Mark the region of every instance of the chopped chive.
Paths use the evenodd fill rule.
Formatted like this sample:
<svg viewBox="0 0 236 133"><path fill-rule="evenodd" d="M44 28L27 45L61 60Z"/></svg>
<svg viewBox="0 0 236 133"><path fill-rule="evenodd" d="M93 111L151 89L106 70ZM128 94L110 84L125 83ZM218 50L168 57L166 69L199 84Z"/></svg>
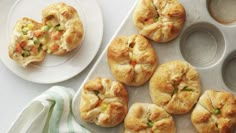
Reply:
<svg viewBox="0 0 236 133"><path fill-rule="evenodd" d="M154 124L151 120L148 120L147 125L149 127L153 127L153 123Z"/></svg>
<svg viewBox="0 0 236 133"><path fill-rule="evenodd" d="M59 24L55 26L55 30L58 31L60 30L59 26L60 28L60 24Z"/></svg>
<svg viewBox="0 0 236 133"><path fill-rule="evenodd" d="M177 93L178 92L178 88L176 87L174 87L173 94L173 95Z"/></svg>
<svg viewBox="0 0 236 133"><path fill-rule="evenodd" d="M36 38L35 40L34 38L34 44L38 44L39 42L40 41Z"/></svg>
<svg viewBox="0 0 236 133"><path fill-rule="evenodd" d="M42 50L42 44L40 44L38 48L38 52Z"/></svg>
<svg viewBox="0 0 236 133"><path fill-rule="evenodd" d="M192 89L188 88L188 86L186 86L181 90L186 91L194 91Z"/></svg>
<svg viewBox="0 0 236 133"><path fill-rule="evenodd" d="M97 96L99 93L99 91L98 90L94 90L94 92Z"/></svg>
<svg viewBox="0 0 236 133"><path fill-rule="evenodd" d="M159 19L159 17L155 17L154 20L156 23Z"/></svg>
<svg viewBox="0 0 236 133"><path fill-rule="evenodd" d="M217 115L221 113L219 108L217 108L214 110L214 114Z"/></svg>
<svg viewBox="0 0 236 133"><path fill-rule="evenodd" d="M43 28L44 31L49 31L50 28L52 28L48 25L45 25Z"/></svg>
<svg viewBox="0 0 236 133"><path fill-rule="evenodd" d="M24 50L22 54L23 57L27 57L30 56L30 52L26 50Z"/></svg>

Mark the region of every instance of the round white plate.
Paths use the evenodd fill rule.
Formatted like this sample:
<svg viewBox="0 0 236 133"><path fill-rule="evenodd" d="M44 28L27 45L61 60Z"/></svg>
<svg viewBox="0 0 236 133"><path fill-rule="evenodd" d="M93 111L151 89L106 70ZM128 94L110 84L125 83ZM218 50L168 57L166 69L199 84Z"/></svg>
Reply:
<svg viewBox="0 0 236 133"><path fill-rule="evenodd" d="M1 38L0 53L0 57L5 65L14 73L20 77L26 80L38 83L45 83L43 84L60 82L71 78L79 73L86 68L93 59L98 51L102 40L103 30L103 23L101 11L98 4L97 4L96 0L62 0L64 1L56 0L18 0L12 7L8 15L8 18L1 31L5 31ZM59 56L47 55L45 59L42 63L38 64L33 64L25 68L22 67L13 60L9 58L8 53L8 45L13 32L14 25L16 24L16 21L23 17L28 17L41 22L41 10L50 4L57 2L64 2L69 5L73 6L78 12L83 23L84 27L85 34L83 42L81 47L76 49L65 55Z"/></svg>

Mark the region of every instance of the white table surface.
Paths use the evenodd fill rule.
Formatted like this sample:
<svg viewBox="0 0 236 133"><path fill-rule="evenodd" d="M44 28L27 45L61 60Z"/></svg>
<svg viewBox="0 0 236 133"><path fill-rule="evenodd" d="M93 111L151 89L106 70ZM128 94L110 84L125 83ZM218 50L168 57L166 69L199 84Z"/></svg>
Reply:
<svg viewBox="0 0 236 133"><path fill-rule="evenodd" d="M5 133L13 121L16 119L17 115L26 105L29 102L35 97L39 95L50 87L54 85L59 85L72 88L77 91L79 87L90 70L94 63L98 58L117 29L128 12L136 0L97 0L100 6L103 16L104 29L103 40L99 51L93 61L85 70L73 78L63 82L55 84L46 84L48 85L38 84L26 81L20 78L15 75L5 67L3 63L0 61L0 106L1 104L0 111L0 133ZM0 0L0 9L2 10L10 8L8 3L12 3L16 0ZM7 15L0 12L0 21L6 19ZM0 44L1 45L8 45L6 44ZM1 35L3 33L0 33L0 37Z"/></svg>

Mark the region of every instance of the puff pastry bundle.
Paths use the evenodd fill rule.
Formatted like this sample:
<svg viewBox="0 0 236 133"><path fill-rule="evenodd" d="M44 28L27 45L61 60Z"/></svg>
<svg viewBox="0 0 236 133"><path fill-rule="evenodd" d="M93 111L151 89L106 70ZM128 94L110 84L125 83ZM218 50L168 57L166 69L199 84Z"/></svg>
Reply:
<svg viewBox="0 0 236 133"><path fill-rule="evenodd" d="M23 18L17 21L16 25L14 29L14 33L9 45L8 51L10 58L11 58L20 64L24 67L33 62L41 62L44 58L46 52L51 53L55 55L62 55L80 46L82 42L83 36L84 36L83 25L76 10L73 7L61 2L47 6L42 12L43 20L42 18L43 23L39 23L29 18Z"/></svg>
<svg viewBox="0 0 236 133"><path fill-rule="evenodd" d="M83 120L87 122L94 123L100 126L105 127L112 127L117 125L121 122L122 122L128 111L128 93L125 87L120 83L106 78L101 78L99 77L97 78L89 81L85 84L81 93L80 110L80 115Z"/></svg>
<svg viewBox="0 0 236 133"><path fill-rule="evenodd" d="M139 33L157 42L167 42L172 40L178 36L183 27L186 17L186 15L184 7L177 1L179 0L139 0L138 4L134 12L133 19L133 21L135 25L139 31Z"/></svg>
<svg viewBox="0 0 236 133"><path fill-rule="evenodd" d="M58 3L50 5L44 9L42 11L44 30L45 28L48 32L50 40L48 44L47 52L50 53L57 55L61 55L66 53L74 49L75 48L79 47L83 38L83 26L81 21L77 12L73 7L61 2L62 3Z"/></svg>
<svg viewBox="0 0 236 133"><path fill-rule="evenodd" d="M127 36L122 36L118 37L113 40L108 48L107 56L109 65L112 73L116 79L117 80L127 85L132 86L139 86L145 83L152 75L157 65L157 56L154 49L153 48L147 39L141 35L139 35L133 34L135 35Z"/></svg>
<svg viewBox="0 0 236 133"><path fill-rule="evenodd" d="M156 104L164 108L168 113L175 114L183 114L189 112L193 106L194 106L198 99L201 91L200 80L199 76L197 72L189 63L182 61L172 61L163 64L159 66L155 72L150 80L149 87L149 89L152 101Z"/></svg>
<svg viewBox="0 0 236 133"><path fill-rule="evenodd" d="M162 108L154 104L146 103L136 103L131 106L127 115L124 122L125 129L124 133L175 133L176 131L176 129L174 121L171 115L170 115Z"/></svg>
<svg viewBox="0 0 236 133"><path fill-rule="evenodd" d="M197 104L192 113L191 118L193 124L199 133L233 133L233 131L236 126L236 97L232 94L228 92L223 91L209 90L208 90L204 92L204 93L200 98Z"/></svg>

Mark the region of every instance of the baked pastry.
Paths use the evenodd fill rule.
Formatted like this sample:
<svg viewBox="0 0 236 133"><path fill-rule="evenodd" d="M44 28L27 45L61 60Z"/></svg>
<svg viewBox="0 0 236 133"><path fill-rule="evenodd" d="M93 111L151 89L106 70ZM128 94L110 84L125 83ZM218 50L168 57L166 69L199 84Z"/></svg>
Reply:
<svg viewBox="0 0 236 133"><path fill-rule="evenodd" d="M48 31L50 39L50 41L48 44L47 52L50 53L57 55L61 55L66 53L80 46L81 45L84 33L83 29L83 25L77 12L73 7L61 2L50 5L42 10L42 15L43 19L42 19L44 27L42 28L47 31Z"/></svg>
<svg viewBox="0 0 236 133"><path fill-rule="evenodd" d="M200 81L198 73L189 63L182 61L172 61L163 64L159 66L155 72L150 80L149 89L152 101L156 104L164 108L168 113L175 114L183 114L189 112L190 110L194 105L197 101L200 95L201 88L200 85Z"/></svg>
<svg viewBox="0 0 236 133"><path fill-rule="evenodd" d="M182 29L185 22L186 16L185 10L183 6L177 1L179 0L139 0L139 1L133 15L133 21L135 25L139 31L139 33L157 42L167 42L172 40L177 37Z"/></svg>
<svg viewBox="0 0 236 133"><path fill-rule="evenodd" d="M85 84L81 93L80 110L81 119L87 122L94 123L100 126L105 127L112 127L117 125L121 122L122 122L128 110L128 93L125 87L120 83L116 81L111 81L110 79L97 77L99 78L97 78L89 81Z"/></svg>
<svg viewBox="0 0 236 133"><path fill-rule="evenodd" d="M128 113L125 119L124 123L125 129L124 133L175 133L176 131L176 129L174 121L171 115L170 115L162 108L154 104L146 103L134 103L130 108Z"/></svg>
<svg viewBox="0 0 236 133"><path fill-rule="evenodd" d="M47 43L47 36L46 38L45 33L42 29L41 31L42 24L35 21L29 18L23 18L19 20L18 20L14 28L13 36L8 47L8 51L10 58L11 58L20 64L24 67L33 62L40 62L44 59L45 55L45 50L43 50L43 46Z"/></svg>
<svg viewBox="0 0 236 133"><path fill-rule="evenodd" d="M206 90L202 96L200 98L197 104L192 113L191 118L193 124L199 133L233 133L233 131L236 126L236 97L232 94L228 92L222 91L210 90Z"/></svg>
<svg viewBox="0 0 236 133"><path fill-rule="evenodd" d="M114 39L109 46L107 55L108 61L111 71L113 75L116 79L117 80L127 85L134 86L138 86L144 84L150 78L154 71L157 65L157 57L155 51L147 39L140 35L133 34L135 35L127 36L121 36Z"/></svg>

